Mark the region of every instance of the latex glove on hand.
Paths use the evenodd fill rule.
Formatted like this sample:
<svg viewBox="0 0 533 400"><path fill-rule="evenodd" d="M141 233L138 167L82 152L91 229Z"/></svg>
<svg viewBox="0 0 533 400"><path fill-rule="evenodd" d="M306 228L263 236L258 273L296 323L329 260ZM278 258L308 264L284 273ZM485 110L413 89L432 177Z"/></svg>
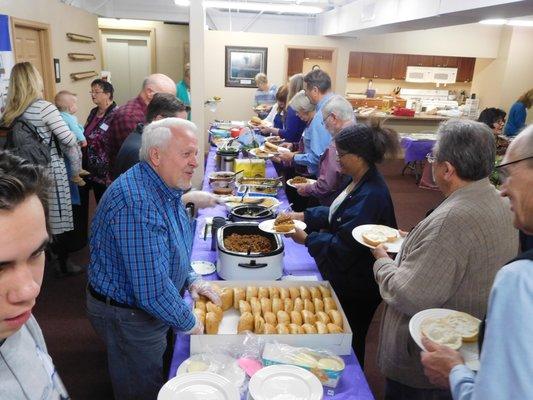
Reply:
<svg viewBox="0 0 533 400"><path fill-rule="evenodd" d="M185 205L189 203L193 203L195 205L195 209L199 209L213 207L218 204L218 198L213 194L209 192L193 190L183 194L182 197L182 203Z"/></svg>
<svg viewBox="0 0 533 400"><path fill-rule="evenodd" d="M198 300L200 295L207 297L211 302L221 307L222 303L220 297L218 293L212 285L206 281L202 279L197 279L191 283L188 289L193 300Z"/></svg>
<svg viewBox="0 0 533 400"><path fill-rule="evenodd" d="M195 325L188 331L184 332L185 334L196 335L203 334L204 330L204 326L202 322L197 316L193 314L195 318Z"/></svg>

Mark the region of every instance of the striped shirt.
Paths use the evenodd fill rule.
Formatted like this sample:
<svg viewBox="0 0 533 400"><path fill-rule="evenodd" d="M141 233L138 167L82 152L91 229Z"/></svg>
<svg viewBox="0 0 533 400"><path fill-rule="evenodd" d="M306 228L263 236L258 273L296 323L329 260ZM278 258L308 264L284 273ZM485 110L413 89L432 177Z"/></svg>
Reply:
<svg viewBox="0 0 533 400"><path fill-rule="evenodd" d="M258 89L256 90L255 95L255 106L257 106L263 104L272 105L276 103L276 98L277 86L273 85L266 91L262 91Z"/></svg>
<svg viewBox="0 0 533 400"><path fill-rule="evenodd" d="M107 190L98 205L91 229L90 248L89 282L96 291L117 301L142 309L172 327L182 331L190 330L194 326L195 318L180 294L197 277L190 266L193 235L192 227L181 200L182 191L169 188L148 163L140 162L116 179Z"/></svg>
<svg viewBox="0 0 533 400"><path fill-rule="evenodd" d="M60 156L57 150L55 142L52 139L51 146L51 161L49 167L49 172L55 186L55 190L50 190L48 195L49 205L49 221L52 234L59 234L74 229L69 184L64 161ZM45 143L49 143L52 134L57 138L62 150L67 150L72 149L78 144L75 136L68 128L55 105L45 100L37 100L29 106L22 116L34 125Z"/></svg>

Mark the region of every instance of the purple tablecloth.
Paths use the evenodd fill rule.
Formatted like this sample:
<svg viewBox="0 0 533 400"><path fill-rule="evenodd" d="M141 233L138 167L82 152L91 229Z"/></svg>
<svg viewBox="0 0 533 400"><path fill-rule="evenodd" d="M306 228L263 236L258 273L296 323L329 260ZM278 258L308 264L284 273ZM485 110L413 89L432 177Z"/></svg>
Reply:
<svg viewBox="0 0 533 400"><path fill-rule="evenodd" d="M415 140L406 136L401 139L401 147L405 150L405 154L404 158L406 163L425 160L428 153L431 153L435 140Z"/></svg>
<svg viewBox="0 0 533 400"><path fill-rule="evenodd" d="M333 396L327 396L325 391L325 398L339 400L353 400L358 399L365 400L374 398L369 388L365 377L353 352L350 356L342 356L346 364L346 368ZM285 247L284 266L284 275L314 275L322 279L314 260L309 254L305 246L294 243L291 239L283 238ZM198 214L197 225L192 254L192 260L206 260L214 263L216 259L216 252L210 250L211 244L210 237L205 241L201 238L199 232L203 227L205 217L220 216L226 216L226 209L222 205L215 208L200 210ZM178 366L190 356L190 343L188 335L177 334L176 342L169 375L169 379L175 376ZM215 152L212 148L207 158L205 176L214 171L215 165L214 156ZM288 206L287 199L283 190L280 190L278 198L282 203L280 209ZM267 161L267 177L275 177L276 173L272 164ZM203 278L210 280L219 280L218 274L214 273ZM209 191L208 179L204 179L203 190Z"/></svg>

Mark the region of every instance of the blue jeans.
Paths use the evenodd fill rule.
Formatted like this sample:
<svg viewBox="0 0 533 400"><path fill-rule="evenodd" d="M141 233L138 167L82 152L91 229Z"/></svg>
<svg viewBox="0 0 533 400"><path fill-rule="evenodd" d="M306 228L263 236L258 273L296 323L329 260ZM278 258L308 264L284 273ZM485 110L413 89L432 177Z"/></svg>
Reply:
<svg viewBox="0 0 533 400"><path fill-rule="evenodd" d="M385 400L453 400L449 390L439 389L420 389L411 387L390 379L386 377L385 394Z"/></svg>
<svg viewBox="0 0 533 400"><path fill-rule="evenodd" d="M167 338L168 326L142 310L116 307L94 298L91 294L87 291L87 312L92 326L105 343L107 349L108 367L116 400L156 400L159 390L166 381L164 374L164 356L167 345Z"/></svg>

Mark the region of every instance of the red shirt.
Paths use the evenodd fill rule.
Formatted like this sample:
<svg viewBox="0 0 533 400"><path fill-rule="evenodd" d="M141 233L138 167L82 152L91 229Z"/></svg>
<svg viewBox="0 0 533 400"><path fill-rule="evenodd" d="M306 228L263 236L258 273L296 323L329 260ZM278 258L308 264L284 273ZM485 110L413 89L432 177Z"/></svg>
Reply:
<svg viewBox="0 0 533 400"><path fill-rule="evenodd" d="M138 123L144 123L147 111L147 106L139 95L118 108L115 113L109 129L109 144L108 151L110 171L112 171L114 162L122 144L128 135L134 130Z"/></svg>

